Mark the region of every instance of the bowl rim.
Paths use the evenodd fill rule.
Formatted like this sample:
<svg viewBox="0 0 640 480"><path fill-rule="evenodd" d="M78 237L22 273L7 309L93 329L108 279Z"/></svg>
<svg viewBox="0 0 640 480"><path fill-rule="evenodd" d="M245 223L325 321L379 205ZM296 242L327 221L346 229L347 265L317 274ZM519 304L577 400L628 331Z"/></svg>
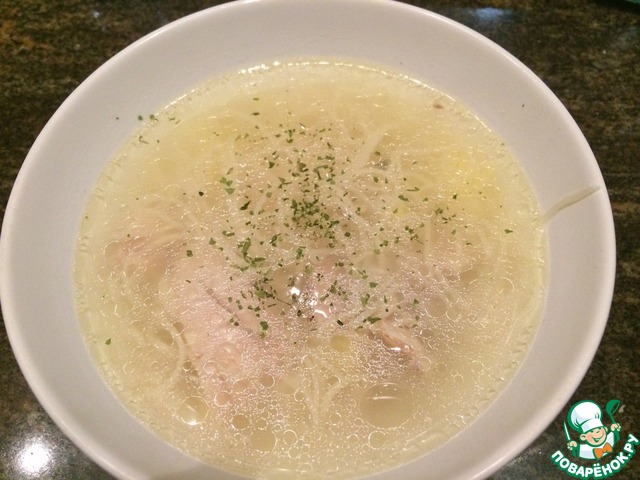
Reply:
<svg viewBox="0 0 640 480"><path fill-rule="evenodd" d="M66 435L98 464L114 475L123 478L144 477L144 472L136 470L92 440L93 433L89 427L79 425L73 410L79 405L64 405L65 399L53 394L49 380L41 374L34 356L33 332L23 331L23 310L17 301L15 280L23 266L18 258L24 251L24 233L16 235L16 230L25 229L25 224L38 215L33 207L25 208L34 178L52 174L54 166L45 164L47 149L56 143L57 126L99 88L103 76L122 67L123 63L140 56L140 51L153 48L158 43L186 33L190 26L244 15L251 9L295 8L296 1L282 0L242 0L212 7L189 15L147 34L107 61L85 80L63 103L38 136L17 177L8 202L0 236L0 294L7 333L17 361L31 388L47 412ZM477 32L446 17L419 7L383 0L368 2L360 0L325 0L325 2L311 2L315 11L334 8L339 3L341 8L350 11L367 6L372 10L389 14L415 17L417 22L439 27L498 56L500 65L517 71L548 103L548 107L575 137L576 148L590 165L588 179L601 188L579 208L593 211L594 222L602 226L598 270L600 290L597 297L591 298L594 321L590 332L585 332L580 351L574 352L572 367L563 377L561 384L551 395L546 406L531 415L525 432L507 445L503 445L458 474L462 478L481 478L494 472L527 447L553 421L582 380L595 354L605 327L613 294L615 275L615 235L611 208L602 176L587 142L568 112L557 98L535 74L509 53ZM505 407L515 417L514 405L502 405L503 393L493 403L490 409ZM90 366L81 366L80 377L85 378L97 373ZM488 417L486 412L470 426L477 428L489 428L482 419ZM177 467L193 469L192 460L177 463ZM121 415L117 405L109 405L109 414ZM510 387L530 363L527 358ZM391 478L388 472L382 472L370 478ZM133 124L133 120L120 128L127 130ZM403 469L410 474L415 474L415 470ZM141 438L145 438L143 433L133 432ZM61 257L55 267L60 268ZM169 447L165 453L173 455ZM81 419L87 420L86 411ZM534 343L542 341L536 336ZM402 470L394 469L395 475ZM63 313L74 315L67 310Z"/></svg>

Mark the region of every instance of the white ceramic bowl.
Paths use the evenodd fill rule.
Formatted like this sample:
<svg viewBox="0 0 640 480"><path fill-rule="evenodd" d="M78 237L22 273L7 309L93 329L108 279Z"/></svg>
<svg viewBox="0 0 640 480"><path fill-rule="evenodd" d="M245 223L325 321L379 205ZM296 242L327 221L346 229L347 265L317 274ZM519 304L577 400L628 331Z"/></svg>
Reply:
<svg viewBox="0 0 640 480"><path fill-rule="evenodd" d="M544 317L528 357L508 387L479 419L439 449L397 469L372 476L377 479L469 479L485 477L519 454L555 418L583 377L598 346L607 318L613 289L615 262L613 222L605 185L591 150L572 118L548 88L519 61L477 33L433 13L394 2L353 0L326 0L310 2L271 0L229 4L194 14L150 34L114 57L85 81L58 110L34 144L17 179L6 211L0 246L0 292L7 331L20 367L42 405L66 434L103 468L120 478L227 478L223 473L200 463L167 445L133 419L110 392L90 360L75 319L71 270L74 244L85 202L106 161L136 126L138 114L154 112L191 87L215 75L283 57L311 55L355 57L390 66L415 77L461 100L504 137L523 163L544 211L576 192L595 187L597 192L557 213L549 223L550 279Z"/></svg>

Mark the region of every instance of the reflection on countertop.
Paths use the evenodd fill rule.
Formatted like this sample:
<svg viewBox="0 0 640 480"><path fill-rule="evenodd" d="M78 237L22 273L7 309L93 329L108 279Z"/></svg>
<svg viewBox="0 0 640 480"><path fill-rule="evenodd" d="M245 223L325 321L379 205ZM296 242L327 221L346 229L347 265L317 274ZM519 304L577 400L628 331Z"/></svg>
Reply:
<svg viewBox="0 0 640 480"><path fill-rule="evenodd" d="M623 434L640 434L639 394L640 328L640 161L640 6L620 0L426 0L407 2L441 14L465 24L498 43L539 75L566 106L584 133L598 159L611 198L617 237L617 280L609 322L597 354L582 383L556 420L520 455L491 478L498 479L527 479L568 478L549 457L557 450L566 451L563 423L570 405L586 398L603 405L614 397L622 402L615 419L622 425ZM89 74L115 53L145 34L173 20L221 2L198 0L115 1L27 0L19 2L0 0L0 189L3 212L15 177L34 139L58 106ZM73 445L45 413L32 394L12 354L3 324L0 330L0 479L51 478L112 479ZM612 478L640 478L640 458L631 461Z"/></svg>

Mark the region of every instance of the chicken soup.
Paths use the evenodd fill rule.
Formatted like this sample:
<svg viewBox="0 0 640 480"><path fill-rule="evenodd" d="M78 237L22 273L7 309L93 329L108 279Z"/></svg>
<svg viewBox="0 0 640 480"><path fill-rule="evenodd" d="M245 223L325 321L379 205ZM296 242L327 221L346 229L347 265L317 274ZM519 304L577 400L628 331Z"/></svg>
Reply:
<svg viewBox="0 0 640 480"><path fill-rule="evenodd" d="M524 172L504 142L461 103L413 79L377 67L333 61L302 61L258 66L205 83L153 115L141 115L140 129L108 164L88 202L79 237L75 270L78 315L90 350L111 389L136 417L168 442L204 462L235 473L264 478L351 478L394 467L428 452L458 433L481 413L508 383L526 354L539 323L545 295L547 256L544 222Z"/></svg>

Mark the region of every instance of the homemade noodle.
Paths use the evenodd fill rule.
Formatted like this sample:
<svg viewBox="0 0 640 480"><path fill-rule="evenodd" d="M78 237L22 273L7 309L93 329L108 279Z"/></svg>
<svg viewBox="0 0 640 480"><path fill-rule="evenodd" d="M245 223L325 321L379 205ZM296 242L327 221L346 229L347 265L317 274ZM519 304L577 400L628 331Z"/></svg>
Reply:
<svg viewBox="0 0 640 480"><path fill-rule="evenodd" d="M457 101L409 78L372 67L333 62L312 61L258 66L205 84L152 116L146 114L139 131L108 165L88 203L79 238L76 265L78 314L91 351L114 394L145 424L163 438L202 461L233 472L267 478L351 478L396 466L435 448L473 421L507 384L527 352L540 319L546 284L546 235L537 202L520 167L500 138Z"/></svg>

